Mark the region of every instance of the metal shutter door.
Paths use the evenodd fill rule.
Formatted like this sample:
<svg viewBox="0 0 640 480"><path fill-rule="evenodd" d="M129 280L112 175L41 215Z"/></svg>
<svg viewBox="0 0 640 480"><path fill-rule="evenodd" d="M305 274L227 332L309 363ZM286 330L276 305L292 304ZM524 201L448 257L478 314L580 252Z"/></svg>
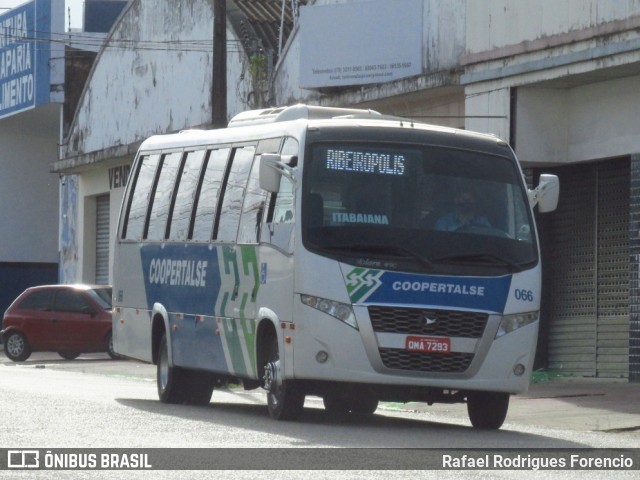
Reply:
<svg viewBox="0 0 640 480"><path fill-rule="evenodd" d="M549 226L553 233L552 245L549 249L545 265L549 271L546 277L549 282L549 326L548 363L551 370L565 371L581 376L596 376L596 333L597 329L596 308L596 286L595 257L596 217L594 195L596 191L596 166L582 164L558 169L561 187L561 193L557 211L550 218Z"/></svg>
<svg viewBox="0 0 640 480"><path fill-rule="evenodd" d="M95 280L97 284L108 284L109 280L109 237L110 215L110 196L107 194L96 197L96 259Z"/></svg>
<svg viewBox="0 0 640 480"><path fill-rule="evenodd" d="M630 286L629 259L630 161L626 158L621 160L602 162L598 171L598 213L597 266L598 289L597 302L597 377L628 377L629 355L629 290Z"/></svg>

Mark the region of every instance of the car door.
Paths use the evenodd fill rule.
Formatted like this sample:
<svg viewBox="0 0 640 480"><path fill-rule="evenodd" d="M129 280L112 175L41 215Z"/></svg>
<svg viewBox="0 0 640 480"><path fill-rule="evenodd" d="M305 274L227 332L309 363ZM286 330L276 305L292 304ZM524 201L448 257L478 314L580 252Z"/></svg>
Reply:
<svg viewBox="0 0 640 480"><path fill-rule="evenodd" d="M55 331L55 326L52 320L52 314L54 299L54 291L50 289L36 289L27 295L21 302L15 314L16 320L16 325L26 336L33 350L45 350L54 349L57 341Z"/></svg>
<svg viewBox="0 0 640 480"><path fill-rule="evenodd" d="M73 289L62 289L57 292L54 307L57 343L60 350L83 352L97 349L103 339L99 337L99 326L97 319L95 306L86 298L81 290Z"/></svg>

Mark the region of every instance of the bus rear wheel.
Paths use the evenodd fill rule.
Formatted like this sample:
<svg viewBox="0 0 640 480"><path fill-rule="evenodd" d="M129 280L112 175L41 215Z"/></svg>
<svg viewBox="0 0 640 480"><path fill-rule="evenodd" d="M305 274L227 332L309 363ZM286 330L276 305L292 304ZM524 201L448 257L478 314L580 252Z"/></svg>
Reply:
<svg viewBox="0 0 640 480"><path fill-rule="evenodd" d="M489 429L494 430L500 428L506 419L509 403L509 394L500 392L470 392L467 396L467 410L472 426L479 429Z"/></svg>
<svg viewBox="0 0 640 480"><path fill-rule="evenodd" d="M264 373L264 387L267 391L267 406L270 417L276 420L294 420L298 418L302 412L304 407L305 395L296 389L295 384L289 381L283 381L280 368L281 364L277 339L273 338L269 347L268 362L265 366Z"/></svg>
<svg viewBox="0 0 640 480"><path fill-rule="evenodd" d="M166 335L163 335L159 347L159 354L157 368L157 388L160 401L164 403L198 405L203 406L209 404L214 388L215 381L214 377L207 373L183 369L178 367L170 367L169 362L167 340Z"/></svg>

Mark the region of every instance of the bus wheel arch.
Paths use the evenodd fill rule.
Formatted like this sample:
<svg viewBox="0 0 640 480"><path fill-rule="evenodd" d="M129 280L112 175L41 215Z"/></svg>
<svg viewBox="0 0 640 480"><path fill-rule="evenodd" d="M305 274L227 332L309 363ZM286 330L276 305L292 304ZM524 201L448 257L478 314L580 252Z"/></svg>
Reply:
<svg viewBox="0 0 640 480"><path fill-rule="evenodd" d="M262 382L265 371L265 367L268 361L269 352L271 344L274 338L277 342L277 332L274 322L268 318L264 318L259 323L256 333L256 367L258 380Z"/></svg>
<svg viewBox="0 0 640 480"><path fill-rule="evenodd" d="M152 346L151 344L152 352L152 360L153 364L157 364L159 360L160 348L160 344L163 336L168 335L168 330L165 324L165 319L158 313L156 313L153 318L152 323L152 334L151 338ZM167 337L167 342L169 340Z"/></svg>

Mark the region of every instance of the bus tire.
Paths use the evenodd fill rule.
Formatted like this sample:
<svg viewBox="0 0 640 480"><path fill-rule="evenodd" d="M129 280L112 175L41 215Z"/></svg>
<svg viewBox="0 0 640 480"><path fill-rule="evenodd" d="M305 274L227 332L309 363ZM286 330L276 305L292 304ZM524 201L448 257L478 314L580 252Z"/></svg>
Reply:
<svg viewBox="0 0 640 480"><path fill-rule="evenodd" d="M360 395L356 396L348 396L348 397L332 395L326 395L323 399L323 403L326 411L330 414L338 416L344 415L348 413L352 413L358 415L370 415L374 413L378 406L378 400L369 396Z"/></svg>
<svg viewBox="0 0 640 480"><path fill-rule="evenodd" d="M185 372L177 367L171 367L169 364L169 358L166 334L163 334L159 344L157 368L157 385L158 395L161 402L173 404L183 403L187 400L186 389Z"/></svg>
<svg viewBox="0 0 640 480"><path fill-rule="evenodd" d="M357 396L352 399L351 404L351 412L355 414L364 415L371 415L377 410L379 402L378 399L367 396Z"/></svg>
<svg viewBox="0 0 640 480"><path fill-rule="evenodd" d="M470 392L467 396L467 409L470 421L474 428L492 430L499 429L503 424L507 414L510 394L499 392Z"/></svg>
<svg viewBox="0 0 640 480"><path fill-rule="evenodd" d="M338 416L342 416L347 414L350 412L351 404L350 399L344 397L332 395L327 395L323 397L323 403L326 410L328 414Z"/></svg>
<svg viewBox="0 0 640 480"><path fill-rule="evenodd" d="M210 403L214 388L215 380L213 376L205 372L194 371L190 370L179 370L183 376L184 388L184 402L190 405L204 406Z"/></svg>
<svg viewBox="0 0 640 480"><path fill-rule="evenodd" d="M304 407L305 395L296 389L295 384L289 381L283 381L280 369L280 358L277 338L273 338L269 347L268 361L265 367L264 387L267 391L267 406L269 415L272 419L279 420L294 420L298 418L302 412Z"/></svg>

